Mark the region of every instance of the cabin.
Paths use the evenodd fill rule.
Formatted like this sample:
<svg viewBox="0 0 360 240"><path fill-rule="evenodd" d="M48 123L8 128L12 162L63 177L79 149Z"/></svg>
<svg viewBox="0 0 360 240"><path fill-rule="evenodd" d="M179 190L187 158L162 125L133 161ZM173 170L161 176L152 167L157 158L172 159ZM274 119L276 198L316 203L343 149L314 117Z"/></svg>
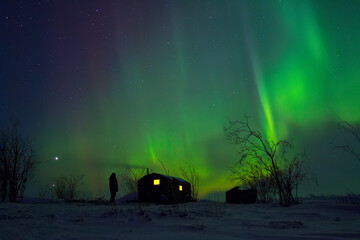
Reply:
<svg viewBox="0 0 360 240"><path fill-rule="evenodd" d="M191 185L186 181L180 178L159 174L155 173L151 173L144 176L138 182L138 201L145 203L163 203L169 204L182 203L191 201Z"/></svg>
<svg viewBox="0 0 360 240"><path fill-rule="evenodd" d="M244 203L248 204L251 203L255 203L257 198L257 190L255 189L240 189L239 187L235 187L230 190L226 192L226 202L229 203Z"/></svg>

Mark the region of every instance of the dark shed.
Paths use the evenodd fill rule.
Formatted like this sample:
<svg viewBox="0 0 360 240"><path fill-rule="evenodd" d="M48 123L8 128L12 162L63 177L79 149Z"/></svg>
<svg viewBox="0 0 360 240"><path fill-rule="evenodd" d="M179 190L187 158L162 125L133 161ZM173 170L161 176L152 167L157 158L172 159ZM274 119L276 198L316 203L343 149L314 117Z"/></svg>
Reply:
<svg viewBox="0 0 360 240"><path fill-rule="evenodd" d="M139 202L158 203L178 203L187 202L191 200L191 185L186 181L180 178L163 175L161 174L153 173L143 176L138 182L138 198Z"/></svg>
<svg viewBox="0 0 360 240"><path fill-rule="evenodd" d="M255 203L257 198L257 190L255 189L248 189L242 190L238 187L235 187L230 190L226 192L226 202L229 203Z"/></svg>

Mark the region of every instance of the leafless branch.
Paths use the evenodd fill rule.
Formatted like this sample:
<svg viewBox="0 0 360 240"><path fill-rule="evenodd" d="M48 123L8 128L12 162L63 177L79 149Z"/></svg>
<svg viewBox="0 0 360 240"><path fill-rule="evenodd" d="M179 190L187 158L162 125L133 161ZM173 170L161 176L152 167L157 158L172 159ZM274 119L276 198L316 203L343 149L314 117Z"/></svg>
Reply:
<svg viewBox="0 0 360 240"><path fill-rule="evenodd" d="M350 123L346 121L342 121L338 123L338 128L341 129L342 129L350 133L350 135L354 137L356 139L357 143L360 143L360 126L357 124L350 124ZM355 157L359 162L360 160L360 153L356 152L353 146L347 145L339 145L335 148L341 149L345 152L349 153Z"/></svg>
<svg viewBox="0 0 360 240"><path fill-rule="evenodd" d="M187 166L184 168L180 168L180 169L182 176L184 179L185 180L191 184L191 196L193 201L197 201L198 199L199 186L200 180L200 176L197 171L194 165L188 162L188 163L184 164Z"/></svg>
<svg viewBox="0 0 360 240"><path fill-rule="evenodd" d="M224 128L227 141L239 145L239 153L240 157L238 162L230 170L235 178L248 185L257 189L260 195L261 201L268 201L276 189L281 205L288 205L296 201L293 196L293 191L296 190L296 199L297 197L297 187L304 182L308 174L305 170L304 165L304 161L305 155L301 153L294 153L292 144L290 140L283 140L275 141L268 137L263 136L261 131L253 130L249 124L247 116L244 121L229 121L228 126Z"/></svg>
<svg viewBox="0 0 360 240"><path fill-rule="evenodd" d="M34 175L36 167L39 163L35 148L33 144L22 136L19 131L17 122L13 122L12 126L3 130L0 135L0 188L1 198L3 201L7 199L11 201L16 201L18 198L22 198L27 185Z"/></svg>
<svg viewBox="0 0 360 240"><path fill-rule="evenodd" d="M147 172L146 169L140 168L126 168L119 174L120 176L121 182L125 185L126 191L129 193L136 192L138 187L138 180L144 176L145 176Z"/></svg>

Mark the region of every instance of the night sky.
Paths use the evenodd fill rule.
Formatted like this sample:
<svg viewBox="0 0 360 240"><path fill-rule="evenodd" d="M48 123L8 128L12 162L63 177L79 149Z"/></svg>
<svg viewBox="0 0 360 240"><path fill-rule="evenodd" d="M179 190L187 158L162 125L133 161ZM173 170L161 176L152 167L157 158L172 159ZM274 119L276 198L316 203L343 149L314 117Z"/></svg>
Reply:
<svg viewBox="0 0 360 240"><path fill-rule="evenodd" d="M84 187L98 197L107 193L109 174L125 168L147 167L156 172L163 172L159 160L163 161L174 176L185 162L193 162L202 177L200 191L201 197L234 186L228 179L229 173L228 167L237 160L236 147L226 143L223 128L229 120L239 119L248 114L252 125L274 139L293 138L296 148L307 152L309 166L318 177L319 186L305 186L304 193L327 194L341 194L360 191L360 163L333 146L344 143L355 144L349 135L337 129L336 123L343 119L355 124L360 121L360 1L255 0L243 1L144 1L29 1L0 1L0 125L9 124L12 119L19 119L24 133L35 141L42 161L30 190L36 194L38 188L51 185L56 176L63 174L85 174Z"/></svg>

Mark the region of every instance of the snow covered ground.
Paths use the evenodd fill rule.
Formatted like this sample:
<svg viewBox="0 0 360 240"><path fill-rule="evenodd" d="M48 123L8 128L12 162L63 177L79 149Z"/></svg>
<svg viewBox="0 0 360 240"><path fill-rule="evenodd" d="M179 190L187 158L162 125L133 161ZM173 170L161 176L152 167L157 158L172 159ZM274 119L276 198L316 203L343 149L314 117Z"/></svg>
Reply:
<svg viewBox="0 0 360 240"><path fill-rule="evenodd" d="M0 240L11 239L154 239L158 240L165 239L175 240L180 239L219 239L223 240L232 239L360 239L360 203L355 203L334 198L314 198L305 200L303 204L285 208L272 204L237 205L206 201L176 205L129 204L123 203L112 205L108 204L52 202L34 200L26 203L0 203Z"/></svg>

